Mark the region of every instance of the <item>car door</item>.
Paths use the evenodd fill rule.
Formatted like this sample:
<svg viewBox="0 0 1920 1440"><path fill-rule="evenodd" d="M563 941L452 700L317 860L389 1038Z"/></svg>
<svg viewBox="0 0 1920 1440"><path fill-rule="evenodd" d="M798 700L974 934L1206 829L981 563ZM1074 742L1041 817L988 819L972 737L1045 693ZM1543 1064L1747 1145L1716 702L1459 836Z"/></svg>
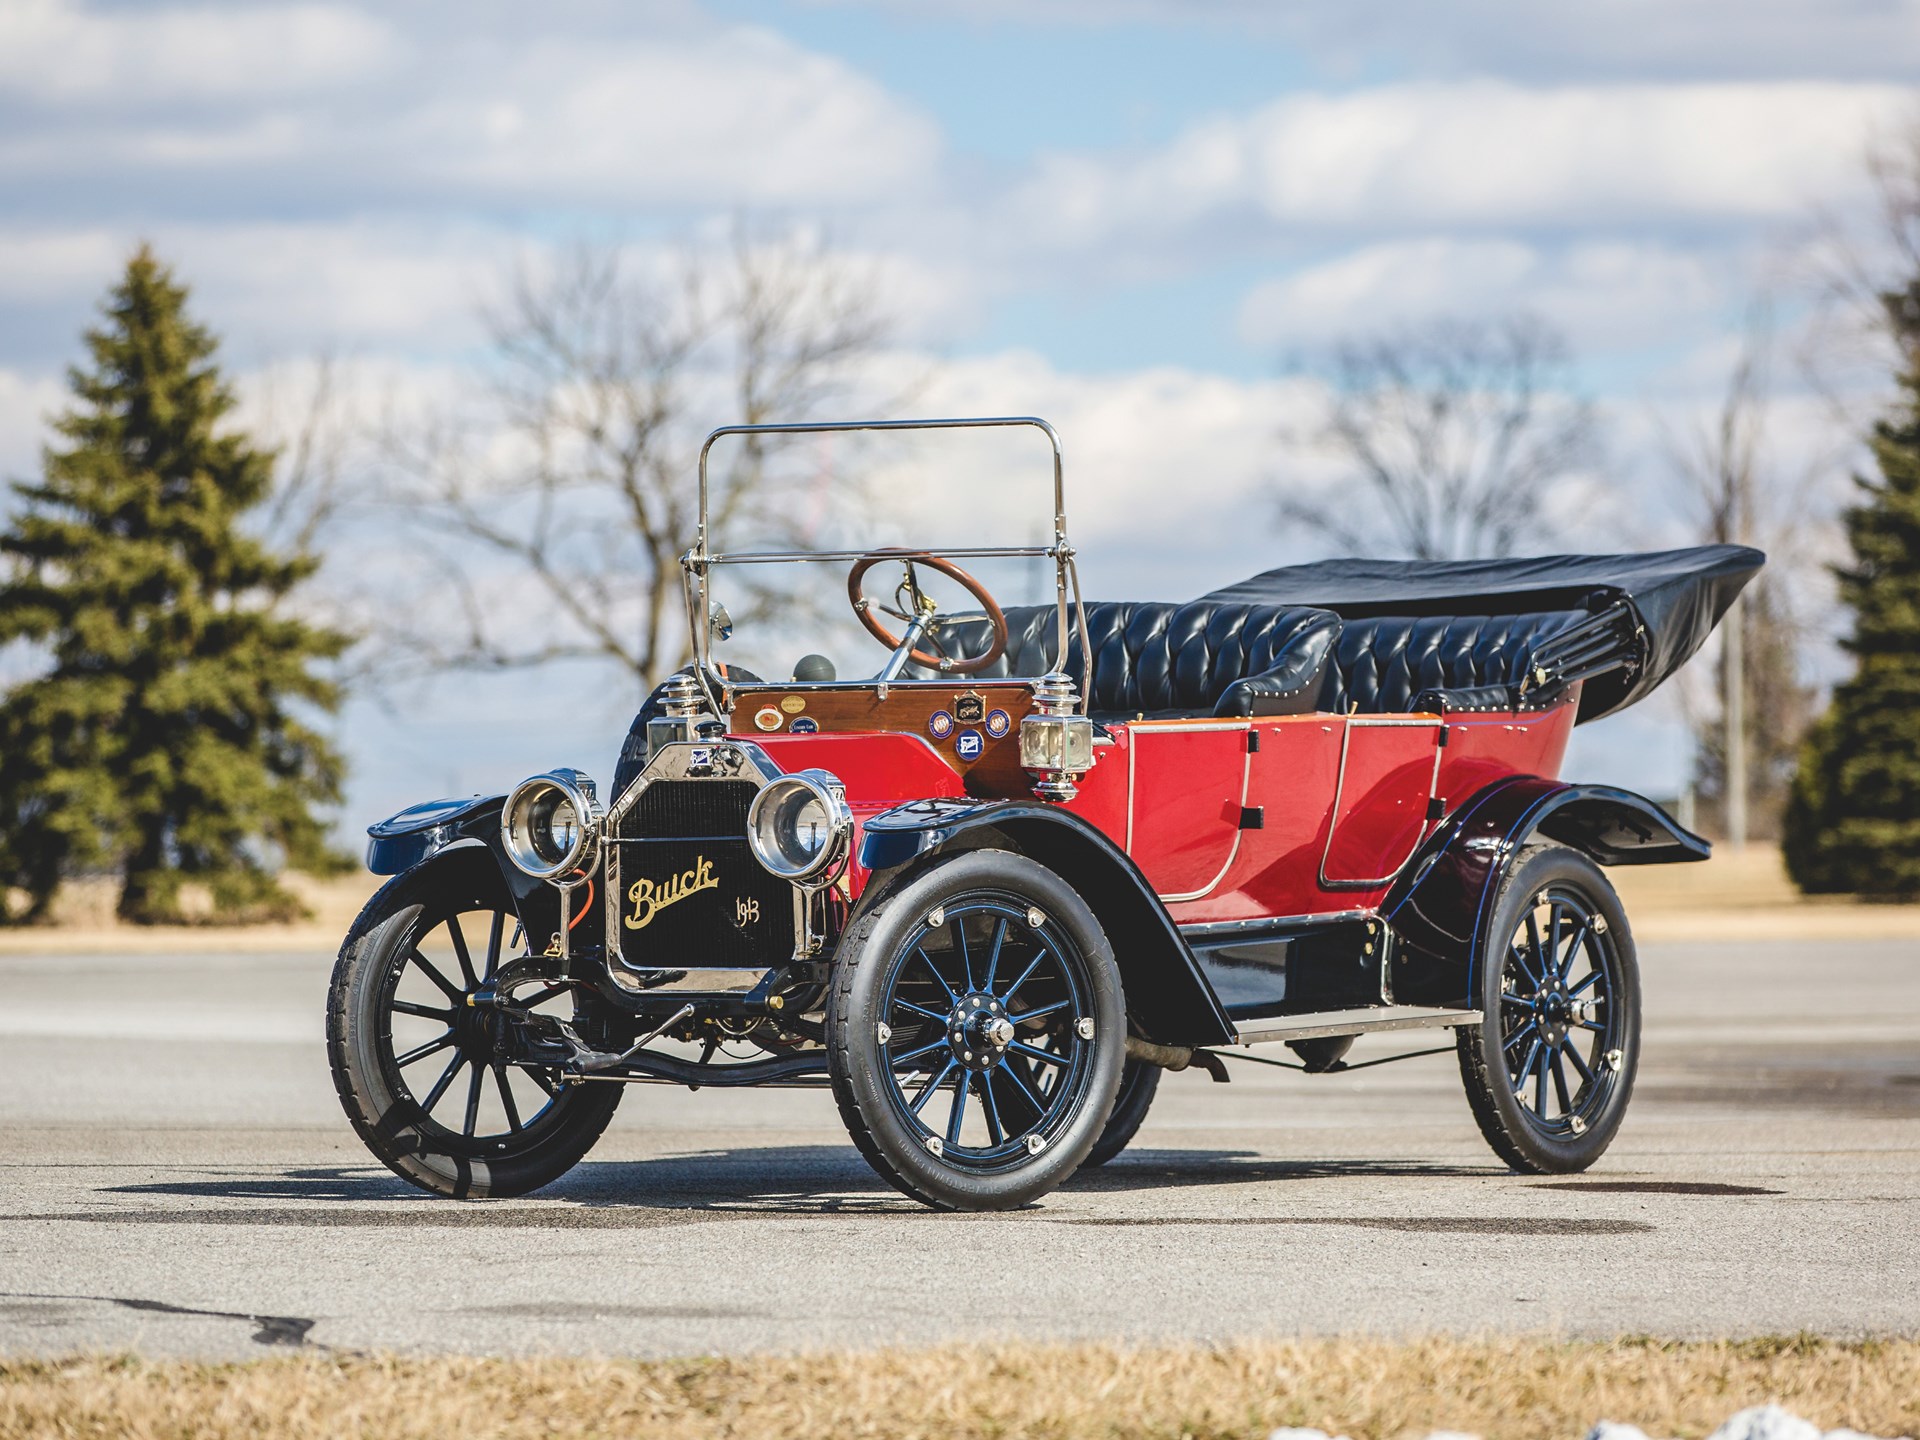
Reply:
<svg viewBox="0 0 1920 1440"><path fill-rule="evenodd" d="M1320 881L1325 888L1364 889L1386 885L1409 859L1429 826L1444 725L1439 718L1347 717L1327 843L1321 862Z"/></svg>
<svg viewBox="0 0 1920 1440"><path fill-rule="evenodd" d="M1129 799L1127 849L1162 899L1170 902L1200 898L1214 889L1226 874L1238 847L1247 788L1249 724L1244 721L1137 721L1129 730Z"/></svg>

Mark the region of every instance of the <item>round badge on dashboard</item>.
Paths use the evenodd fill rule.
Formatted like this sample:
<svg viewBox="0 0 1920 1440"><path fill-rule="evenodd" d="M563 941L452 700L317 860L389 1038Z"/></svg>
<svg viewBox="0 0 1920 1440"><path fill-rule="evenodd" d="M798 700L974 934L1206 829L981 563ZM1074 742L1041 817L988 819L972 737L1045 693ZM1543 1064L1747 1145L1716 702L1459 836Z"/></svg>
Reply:
<svg viewBox="0 0 1920 1440"><path fill-rule="evenodd" d="M927 724L928 732L937 740L944 740L954 732L956 722L953 715L945 710L937 710L930 715Z"/></svg>
<svg viewBox="0 0 1920 1440"><path fill-rule="evenodd" d="M998 739L1007 735L1011 727L1011 719L1007 711L997 708L988 712L985 718L985 728L989 736Z"/></svg>
<svg viewBox="0 0 1920 1440"><path fill-rule="evenodd" d="M755 714L754 719L756 726L763 731L774 731L781 728L784 718L779 710L770 705L761 709Z"/></svg>
<svg viewBox="0 0 1920 1440"><path fill-rule="evenodd" d="M800 714L806 708L806 701L804 697L796 695L790 695L781 699L779 706L781 710L790 715Z"/></svg>
<svg viewBox="0 0 1920 1440"><path fill-rule="evenodd" d="M794 717L788 728L790 733L799 734L813 734L818 732L819 726L816 720L809 716L802 715Z"/></svg>
<svg viewBox="0 0 1920 1440"><path fill-rule="evenodd" d="M978 730L968 729L960 732L955 742L955 753L960 760L969 761L977 759L984 751L984 738Z"/></svg>

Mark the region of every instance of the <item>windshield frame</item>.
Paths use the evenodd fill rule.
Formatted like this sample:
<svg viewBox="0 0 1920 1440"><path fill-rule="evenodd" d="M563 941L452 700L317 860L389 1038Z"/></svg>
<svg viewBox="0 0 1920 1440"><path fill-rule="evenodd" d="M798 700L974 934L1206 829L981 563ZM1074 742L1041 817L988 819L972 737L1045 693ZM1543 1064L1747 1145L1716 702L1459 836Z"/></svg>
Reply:
<svg viewBox="0 0 1920 1440"><path fill-rule="evenodd" d="M912 431L1024 427L1041 430L1051 447L1054 507L1052 544L996 547L903 547L901 555L935 554L951 558L1052 558L1055 570L1056 668L1066 665L1070 625L1080 636L1083 652L1082 699L1091 693L1091 649L1074 551L1066 532L1062 445L1052 424L1033 415L920 419L777 423L723 426L710 432L700 450L698 467L699 509L695 545L680 558L694 664L694 675L715 714L722 713L719 697L712 683L711 636L711 572L715 567L738 564L855 562L872 551L769 550L713 553L709 548L709 455L717 441L731 437L857 432ZM886 681L866 680L854 684L886 686ZM826 682L845 689L847 681ZM796 688L805 688L808 682L792 682Z"/></svg>

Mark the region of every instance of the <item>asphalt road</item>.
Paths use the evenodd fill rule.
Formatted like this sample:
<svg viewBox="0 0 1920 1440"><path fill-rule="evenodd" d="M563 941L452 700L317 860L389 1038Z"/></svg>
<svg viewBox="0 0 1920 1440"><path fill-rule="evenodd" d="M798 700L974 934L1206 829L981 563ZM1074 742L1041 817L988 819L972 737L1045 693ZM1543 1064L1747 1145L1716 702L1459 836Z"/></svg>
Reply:
<svg viewBox="0 0 1920 1440"><path fill-rule="evenodd" d="M1784 942L1646 947L1648 1023L1639 1089L1623 1132L1597 1170L1571 1181L1513 1177L1491 1159L1469 1118L1450 1056L1321 1079L1241 1065L1224 1088L1196 1071L1169 1077L1133 1150L1024 1213L998 1216L935 1216L880 1186L846 1141L826 1092L634 1090L590 1160L539 1198L465 1205L421 1196L370 1161L338 1112L319 1039L327 956L0 958L0 1354L131 1348L156 1355L255 1356L280 1346L666 1354L1024 1336L1218 1339L1285 1332L1920 1333L1920 944ZM1355 1060L1434 1043L1417 1035L1363 1040Z"/></svg>

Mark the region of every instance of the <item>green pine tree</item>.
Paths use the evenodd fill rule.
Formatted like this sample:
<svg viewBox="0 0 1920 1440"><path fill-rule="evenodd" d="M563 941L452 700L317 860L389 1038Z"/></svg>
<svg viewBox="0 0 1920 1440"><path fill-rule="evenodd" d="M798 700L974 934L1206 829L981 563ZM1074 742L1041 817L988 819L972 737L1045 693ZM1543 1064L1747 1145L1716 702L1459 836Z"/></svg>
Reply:
<svg viewBox="0 0 1920 1440"><path fill-rule="evenodd" d="M1920 282L1918 277L1905 291L1886 297L1888 312L1905 357L1898 402L1876 427L1871 446L1880 475L1856 477L1864 498L1845 517L1854 562L1837 571L1842 599L1854 613L1853 631L1844 644L1856 661L1856 674L1836 689L1831 707L1808 735L1787 809L1783 849L1790 875L1807 892L1853 892L1884 899L1920 898Z"/></svg>
<svg viewBox="0 0 1920 1440"><path fill-rule="evenodd" d="M187 292L143 245L104 304L101 324L85 336L92 363L68 372L74 403L53 422L61 443L46 450L39 483L15 483L16 511L0 541L0 645L23 641L45 666L0 699L0 880L30 897L19 919L42 919L63 876L106 871L119 877L121 917L141 923L179 920L182 882L206 884L218 919L280 918L299 913L299 905L273 878L278 864L319 871L338 865L313 806L338 801L342 764L330 744L299 716L335 709L340 694L315 666L344 652L349 637L288 614L282 602L318 565L311 555L278 555L242 527L270 492L276 455L221 427L236 403L216 368L214 337L186 317Z"/></svg>

